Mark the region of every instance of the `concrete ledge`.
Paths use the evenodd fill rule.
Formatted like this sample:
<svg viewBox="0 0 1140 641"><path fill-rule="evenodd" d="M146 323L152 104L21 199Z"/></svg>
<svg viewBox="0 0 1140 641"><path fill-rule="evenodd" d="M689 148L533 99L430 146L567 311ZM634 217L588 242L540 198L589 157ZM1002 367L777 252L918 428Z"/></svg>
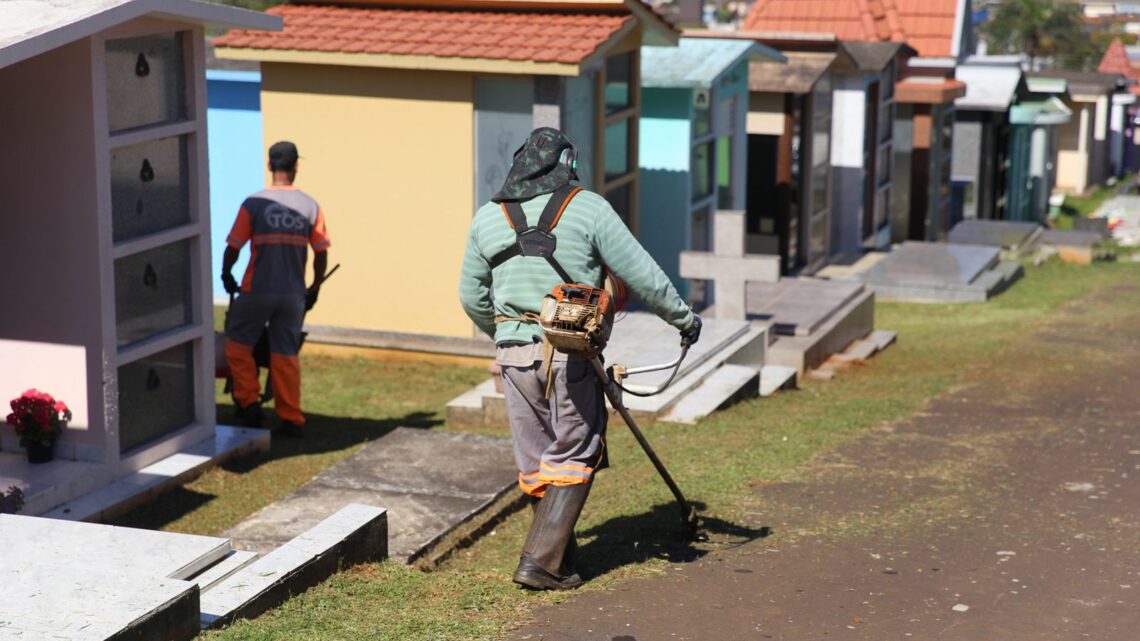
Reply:
<svg viewBox="0 0 1140 641"><path fill-rule="evenodd" d="M240 618L252 618L323 581L340 569L361 563L379 561L387 558L387 510L358 504L350 504L306 532L236 573L201 595L201 628L213 628L226 625Z"/></svg>
<svg viewBox="0 0 1140 641"><path fill-rule="evenodd" d="M356 329L317 325L306 325L307 342L314 343L439 354L453 356L476 357L486 359L493 359L495 355L495 345L488 337L464 338Z"/></svg>
<svg viewBox="0 0 1140 641"><path fill-rule="evenodd" d="M215 435L177 453L118 480L100 489L60 505L43 513L45 517L73 521L104 522L151 501L164 492L187 483L212 468L234 458L245 456L257 451L269 451L271 433L267 430L218 426Z"/></svg>

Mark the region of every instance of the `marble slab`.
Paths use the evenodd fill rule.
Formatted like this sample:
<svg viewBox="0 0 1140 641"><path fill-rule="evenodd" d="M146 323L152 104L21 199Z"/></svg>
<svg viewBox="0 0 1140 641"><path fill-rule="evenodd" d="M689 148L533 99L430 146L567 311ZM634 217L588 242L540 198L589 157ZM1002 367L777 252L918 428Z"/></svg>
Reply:
<svg viewBox="0 0 1140 641"><path fill-rule="evenodd" d="M24 641L68 640L73 641L101 641L114 638L128 628L135 634L129 638L181 641L193 638L197 632L198 590L194 584L179 580L117 572L112 568L96 569L71 565L65 562L35 564L5 554L4 560L0 560L0 583L3 593L0 603L0 639L17 639ZM7 546L11 539L3 538Z"/></svg>
<svg viewBox="0 0 1140 641"><path fill-rule="evenodd" d="M619 364L630 367L667 363L677 358L680 353L680 331L661 320L655 315L643 311L618 314L609 344L605 350L606 364ZM705 319L700 340L691 347L678 373L678 379L695 369L749 331L750 322L713 319ZM652 387L665 382L671 371L661 371L637 375L634 380L639 386Z"/></svg>
<svg viewBox="0 0 1140 641"><path fill-rule="evenodd" d="M1041 228L1038 224L1032 223L986 220L965 220L960 222L951 229L948 237L949 243L998 247L1008 250L1017 250L1026 246Z"/></svg>
<svg viewBox="0 0 1140 641"><path fill-rule="evenodd" d="M5 561L13 566L42 563L49 554L51 562L63 566L115 573L125 576L186 579L224 557L231 551L230 542L226 539L26 516L0 514L0 539L3 543Z"/></svg>
<svg viewBox="0 0 1140 641"><path fill-rule="evenodd" d="M747 311L750 318L771 321L777 334L804 336L810 335L865 289L863 284L850 281L834 281L812 278L786 278L775 283L753 282L747 285Z"/></svg>
<svg viewBox="0 0 1140 641"><path fill-rule="evenodd" d="M959 286L971 284L984 272L993 268L1000 262L1000 249L993 247L944 243L907 242L893 248L887 258L877 264L864 275L866 281L872 283L887 283L899 285L950 286Z"/></svg>
<svg viewBox="0 0 1140 641"><path fill-rule="evenodd" d="M1040 241L1042 245L1061 247L1075 247L1090 248L1102 241L1102 237L1099 233L1092 231L1047 230L1045 230L1041 235Z"/></svg>

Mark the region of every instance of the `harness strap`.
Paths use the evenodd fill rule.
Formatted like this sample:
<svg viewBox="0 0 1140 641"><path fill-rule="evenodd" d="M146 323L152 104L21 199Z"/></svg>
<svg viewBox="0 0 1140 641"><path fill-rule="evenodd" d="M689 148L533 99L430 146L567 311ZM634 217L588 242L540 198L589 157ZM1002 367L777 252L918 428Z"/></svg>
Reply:
<svg viewBox="0 0 1140 641"><path fill-rule="evenodd" d="M489 262L492 269L517 256L526 256L518 237L533 229L545 235L553 237L553 231L571 201L583 188L579 186L564 185L553 192L534 228L527 226L525 213L520 203L513 201L499 203L508 223L516 233L516 242L512 244L491 258ZM543 257L565 283L576 282L551 254Z"/></svg>

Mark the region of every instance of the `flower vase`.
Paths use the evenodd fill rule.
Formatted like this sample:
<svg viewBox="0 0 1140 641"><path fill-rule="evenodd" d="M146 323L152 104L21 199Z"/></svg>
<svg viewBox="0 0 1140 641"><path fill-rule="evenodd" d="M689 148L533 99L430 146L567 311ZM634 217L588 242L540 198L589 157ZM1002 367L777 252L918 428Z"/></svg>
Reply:
<svg viewBox="0 0 1140 641"><path fill-rule="evenodd" d="M38 442L29 442L26 448L27 454L27 459L29 463L43 463L52 461L54 453L54 442L46 444Z"/></svg>

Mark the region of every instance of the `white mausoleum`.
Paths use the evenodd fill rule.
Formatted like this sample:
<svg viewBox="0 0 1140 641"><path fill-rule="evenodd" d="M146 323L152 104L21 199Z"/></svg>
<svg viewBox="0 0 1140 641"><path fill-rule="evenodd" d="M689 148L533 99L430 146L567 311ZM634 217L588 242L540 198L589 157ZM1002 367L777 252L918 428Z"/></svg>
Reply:
<svg viewBox="0 0 1140 641"><path fill-rule="evenodd" d="M204 29L211 27L281 28L277 17L190 0L11 0L0 3L0 194L4 195L3 219L6 238L0 288L5 313L0 318L0 404L34 386L68 403L75 415L56 447L56 458L85 464L71 469L77 480L47 501L57 504L215 436L213 321L207 160ZM0 481L27 481L15 432L0 424ZM59 469L39 484L60 484L70 474Z"/></svg>

